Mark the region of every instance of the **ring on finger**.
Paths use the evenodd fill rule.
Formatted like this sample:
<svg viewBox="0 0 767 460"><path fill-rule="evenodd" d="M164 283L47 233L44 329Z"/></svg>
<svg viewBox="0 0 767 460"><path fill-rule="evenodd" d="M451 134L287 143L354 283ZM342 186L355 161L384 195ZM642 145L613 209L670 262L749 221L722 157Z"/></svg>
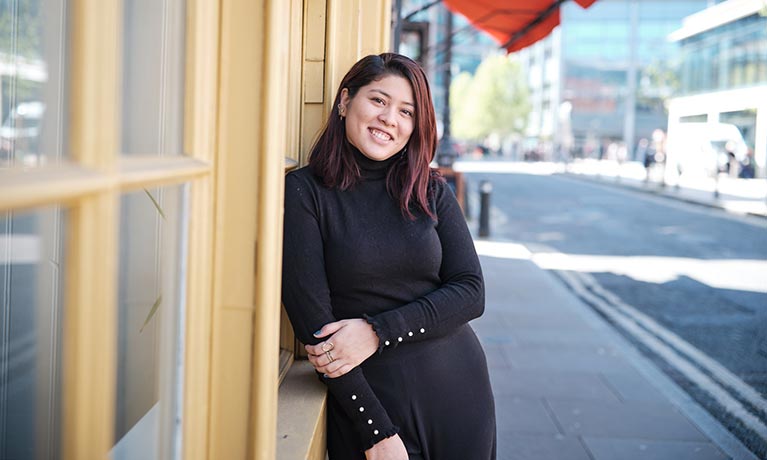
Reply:
<svg viewBox="0 0 767 460"><path fill-rule="evenodd" d="M333 362L334 360L334 359L330 351L331 350L329 350L325 352L325 354L327 357L329 361L329 364Z"/></svg>
<svg viewBox="0 0 767 460"><path fill-rule="evenodd" d="M324 352L328 352L332 350L333 350L334 346L332 342L324 342L321 346L322 351Z"/></svg>

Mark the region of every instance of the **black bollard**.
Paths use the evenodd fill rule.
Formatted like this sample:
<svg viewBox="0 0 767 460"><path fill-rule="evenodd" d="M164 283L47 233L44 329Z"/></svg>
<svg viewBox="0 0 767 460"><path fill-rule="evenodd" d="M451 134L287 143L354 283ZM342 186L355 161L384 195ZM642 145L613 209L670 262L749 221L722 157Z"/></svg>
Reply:
<svg viewBox="0 0 767 460"><path fill-rule="evenodd" d="M469 193L470 185L468 180L464 175L463 192L463 206L464 216L467 220L471 220L470 200Z"/></svg>
<svg viewBox="0 0 767 460"><path fill-rule="evenodd" d="M490 233L489 223L490 217L490 197L492 190L492 183L484 179L480 184L480 204L479 227L479 237L487 237Z"/></svg>

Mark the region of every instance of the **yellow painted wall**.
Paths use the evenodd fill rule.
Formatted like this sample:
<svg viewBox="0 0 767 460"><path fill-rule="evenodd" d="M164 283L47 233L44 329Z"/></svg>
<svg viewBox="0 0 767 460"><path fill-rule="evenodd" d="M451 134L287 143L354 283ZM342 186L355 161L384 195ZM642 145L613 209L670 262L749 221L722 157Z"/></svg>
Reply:
<svg viewBox="0 0 767 460"><path fill-rule="evenodd" d="M389 0L221 0L218 112L215 176L214 268L210 381L210 406L208 458L243 458L274 459L277 415L279 296L281 257L283 173L285 156L305 163L311 142L323 123L338 82L351 65L362 56L387 50L390 4Z"/></svg>

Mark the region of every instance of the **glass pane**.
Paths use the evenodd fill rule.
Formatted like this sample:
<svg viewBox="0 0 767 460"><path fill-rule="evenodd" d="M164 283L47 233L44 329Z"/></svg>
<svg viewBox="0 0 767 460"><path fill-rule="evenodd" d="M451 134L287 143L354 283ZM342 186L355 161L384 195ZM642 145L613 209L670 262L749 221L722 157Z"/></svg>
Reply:
<svg viewBox="0 0 767 460"><path fill-rule="evenodd" d="M175 444L180 434L181 367L183 340L183 302L186 244L186 186L173 186L127 194L121 199L120 217L117 385L115 435L117 441L112 459L176 459Z"/></svg>
<svg viewBox="0 0 767 460"><path fill-rule="evenodd" d="M65 2L54 0L29 0L25 1L0 1L0 168L15 166L35 166L46 163L59 161L65 154L63 150L64 112L65 55L68 44L65 25Z"/></svg>
<svg viewBox="0 0 767 460"><path fill-rule="evenodd" d="M19 213L0 213L0 459L58 459L61 395L61 359L62 291L64 280L63 248L66 213L58 208L49 208L35 212Z"/></svg>
<svg viewBox="0 0 767 460"><path fill-rule="evenodd" d="M133 0L124 2L122 115L122 153L129 155L173 155L183 153L183 107L185 50L184 35L185 13L183 0Z"/></svg>

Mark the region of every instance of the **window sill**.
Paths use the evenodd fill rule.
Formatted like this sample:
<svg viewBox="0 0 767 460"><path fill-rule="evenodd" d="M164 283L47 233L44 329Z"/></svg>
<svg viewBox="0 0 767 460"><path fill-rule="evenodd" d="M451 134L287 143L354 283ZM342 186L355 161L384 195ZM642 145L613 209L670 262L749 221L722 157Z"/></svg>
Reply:
<svg viewBox="0 0 767 460"><path fill-rule="evenodd" d="M277 460L295 460L299 459L314 460L324 460L326 449L326 433L325 422L326 400L326 389L322 383L317 380L312 365L307 361L295 361L288 372L279 389L277 429Z"/></svg>

